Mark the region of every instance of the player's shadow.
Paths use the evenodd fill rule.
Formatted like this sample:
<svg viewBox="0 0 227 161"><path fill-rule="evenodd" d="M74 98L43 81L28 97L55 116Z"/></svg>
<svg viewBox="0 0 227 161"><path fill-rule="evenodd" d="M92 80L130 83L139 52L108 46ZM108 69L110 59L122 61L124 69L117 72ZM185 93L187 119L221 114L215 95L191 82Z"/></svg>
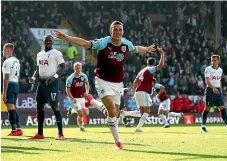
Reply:
<svg viewBox="0 0 227 161"><path fill-rule="evenodd" d="M135 134L135 135L139 133L131 132L118 132L121 134ZM110 132L105 132L107 131L103 132L97 131L95 132L90 132L93 133L99 133L108 134L106 133L110 134Z"/></svg>
<svg viewBox="0 0 227 161"><path fill-rule="evenodd" d="M70 151L55 149L49 149L41 148L33 147L29 147L13 146L2 146L1 148L1 152L4 153L14 153L29 154L40 154L39 151L49 151L64 152L68 152ZM36 152L31 152L31 151L35 151Z"/></svg>
<svg viewBox="0 0 227 161"><path fill-rule="evenodd" d="M24 141L23 142L27 140L39 142L45 142L48 140L42 139L35 139L37 140L28 139L32 136L24 136L29 138L23 138L25 137L21 138L20 137L14 138L0 138L3 140L18 141L16 142L20 141Z"/></svg>
<svg viewBox="0 0 227 161"><path fill-rule="evenodd" d="M138 150L128 149L124 149L124 151L133 152L143 153L158 154L170 155L179 156L188 156L193 158L185 158L181 160L185 160L198 159L205 159L203 158L212 159L224 159L226 158L227 160L227 155L218 155L202 154L187 153L183 152L184 153L176 152L170 152L158 151L154 151ZM176 159L179 160L181 159Z"/></svg>
<svg viewBox="0 0 227 161"><path fill-rule="evenodd" d="M63 141L74 142L85 143L92 144L90 143L99 144L111 144L112 146L113 142L109 142L99 141L95 141L87 139L72 138L65 138L65 140ZM153 146L148 144L144 144L130 143L124 143L124 145L132 145L136 146L134 145L139 146Z"/></svg>

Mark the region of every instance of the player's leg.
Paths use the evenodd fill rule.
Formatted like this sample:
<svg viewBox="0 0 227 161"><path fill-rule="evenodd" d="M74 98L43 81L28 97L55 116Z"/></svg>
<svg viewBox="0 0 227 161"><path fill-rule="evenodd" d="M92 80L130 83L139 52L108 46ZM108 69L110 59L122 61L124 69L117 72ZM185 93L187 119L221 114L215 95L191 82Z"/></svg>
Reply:
<svg viewBox="0 0 227 161"><path fill-rule="evenodd" d="M127 116L136 117L141 117L141 115L140 111L127 111L123 110L119 113L123 116L120 116L123 118Z"/></svg>
<svg viewBox="0 0 227 161"><path fill-rule="evenodd" d="M115 141L116 147L116 149L122 149L122 145L121 145L118 131L118 127L117 110L115 104L120 105L120 93L123 87L123 83L113 83L104 81L96 77L95 84L97 92L102 101L104 105L107 110L108 116L107 115L107 120L110 130Z"/></svg>
<svg viewBox="0 0 227 161"><path fill-rule="evenodd" d="M220 93L219 95L216 95L215 104L219 109L223 120L227 128L227 117L226 110L224 106L224 98L220 90L221 89L218 89Z"/></svg>
<svg viewBox="0 0 227 161"><path fill-rule="evenodd" d="M169 112L168 115L168 117L183 117L184 114L181 112L180 113L174 112Z"/></svg>
<svg viewBox="0 0 227 161"><path fill-rule="evenodd" d="M162 106L163 110L163 114L166 116L164 128L169 128L170 126L169 119L168 115L170 110L170 99L166 99L168 100L165 100L161 103L163 103L163 108Z"/></svg>
<svg viewBox="0 0 227 161"><path fill-rule="evenodd" d="M148 117L150 112L150 106L142 106L140 107L141 117L137 126L135 132L142 132L142 130L141 129Z"/></svg>
<svg viewBox="0 0 227 161"><path fill-rule="evenodd" d="M99 101L98 101L95 99L93 97L90 93L87 98L88 103L93 107L97 109L101 112L106 116L107 116L107 111L103 103Z"/></svg>
<svg viewBox="0 0 227 161"><path fill-rule="evenodd" d="M167 113L165 109L165 105L164 102L161 102L159 106L158 113L159 116L162 120L164 124L164 128L166 124L167 126L168 124L168 120Z"/></svg>
<svg viewBox="0 0 227 161"><path fill-rule="evenodd" d="M201 132L207 132L206 127L206 125L207 117L211 107L209 106L205 106L204 110L202 114L202 125Z"/></svg>
<svg viewBox="0 0 227 161"><path fill-rule="evenodd" d="M119 142L120 140L118 131L118 127L117 110L112 96L108 95L109 96L105 96L102 98L101 99L103 103L107 110L107 119L109 127L115 141L115 142Z"/></svg>
<svg viewBox="0 0 227 161"><path fill-rule="evenodd" d="M163 127L165 128L169 128L170 126L169 119L168 115L169 111L164 109L163 112L164 117L165 115L165 122Z"/></svg>
<svg viewBox="0 0 227 161"><path fill-rule="evenodd" d="M145 92L140 91L135 93L135 99L137 106L138 107L139 107L141 115L141 117L137 126L135 132L142 132L141 128L144 124L148 117L150 112L151 102L151 100L149 94Z"/></svg>
<svg viewBox="0 0 227 161"><path fill-rule="evenodd" d="M218 107L219 109L223 120L227 127L227 117L226 110L224 106L220 106Z"/></svg>
<svg viewBox="0 0 227 161"><path fill-rule="evenodd" d="M55 80L52 84L46 87L48 91L46 97L47 95L47 101L50 105L53 111L56 118L58 130L58 137L57 135L56 140L63 140L64 138L62 124L62 118L59 106L59 95L58 80Z"/></svg>
<svg viewBox="0 0 227 161"><path fill-rule="evenodd" d="M47 91L44 88L42 83L40 82L39 82L37 87L36 96L37 107L36 108L37 113L38 129L38 133L29 139L44 139L43 131L43 127L45 116L44 109L45 105L47 102L46 97L45 99L45 94L43 94Z"/></svg>
<svg viewBox="0 0 227 161"><path fill-rule="evenodd" d="M207 117L211 107L215 105L214 104L215 95L212 89L208 87L208 88L205 89L206 103L206 105L202 114L202 123L201 132L207 132L206 125L206 123Z"/></svg>
<svg viewBox="0 0 227 161"><path fill-rule="evenodd" d="M78 116L77 115L77 120L80 130L80 131L85 132L85 130L83 122L83 118L85 114L84 115L83 109L79 109L77 112Z"/></svg>
<svg viewBox="0 0 227 161"><path fill-rule="evenodd" d="M16 116L16 120L17 132L18 135L23 135L23 132L21 128L20 123L19 115L16 109L16 101L18 97L19 90L19 86L18 83L15 87L15 91L14 96L15 97L14 104Z"/></svg>
<svg viewBox="0 0 227 161"><path fill-rule="evenodd" d="M16 129L16 115L15 108L14 104L10 103L7 103L6 106L7 106L8 114L9 121L11 125L11 129L12 131L8 134L6 135L9 136L17 136ZM7 102L8 102L8 98L7 97Z"/></svg>
<svg viewBox="0 0 227 161"><path fill-rule="evenodd" d="M67 115L67 117L70 117L72 114L77 113L78 109L78 108L80 105L80 103L78 101L80 98L73 98L77 100L77 103L75 105L71 100L70 98L71 106L68 110ZM80 108L81 110L81 107Z"/></svg>
<svg viewBox="0 0 227 161"><path fill-rule="evenodd" d="M16 116L19 114L17 114L15 106L17 98L18 88L18 84L13 83L9 83L8 85L8 89L6 94L7 100L6 106L7 106L9 120L11 125L11 127L12 131L6 136L17 136L22 135L22 131L20 132L21 133L17 132L17 127L20 127L19 121L16 120L20 118ZM17 126L17 122L18 124L19 126Z"/></svg>
<svg viewBox="0 0 227 161"><path fill-rule="evenodd" d="M78 112L77 110L78 116L77 118L80 129L80 131L85 132L84 124L83 119L84 116L88 116L89 112L88 108L85 107L85 99L83 98L79 98L81 99L77 99L77 104Z"/></svg>

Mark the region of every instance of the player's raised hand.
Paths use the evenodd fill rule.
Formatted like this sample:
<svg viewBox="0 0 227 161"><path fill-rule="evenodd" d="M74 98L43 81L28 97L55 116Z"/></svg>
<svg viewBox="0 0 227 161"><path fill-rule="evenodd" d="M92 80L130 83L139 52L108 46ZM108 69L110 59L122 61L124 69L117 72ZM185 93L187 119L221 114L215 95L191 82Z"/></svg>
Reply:
<svg viewBox="0 0 227 161"><path fill-rule="evenodd" d="M219 94L220 93L217 88L213 88L213 92L216 94Z"/></svg>
<svg viewBox="0 0 227 161"><path fill-rule="evenodd" d="M162 48L157 47L157 50L161 53L163 53L164 52Z"/></svg>
<svg viewBox="0 0 227 161"><path fill-rule="evenodd" d="M29 83L32 84L36 81L35 80L34 77L29 77L28 80L29 78Z"/></svg>
<svg viewBox="0 0 227 161"><path fill-rule="evenodd" d="M54 29L53 33L55 37L59 39L63 39L63 41L66 37L67 36L63 33L59 31L55 30Z"/></svg>
<svg viewBox="0 0 227 161"><path fill-rule="evenodd" d="M154 53L156 51L155 44L153 44L149 46L148 49L148 53Z"/></svg>

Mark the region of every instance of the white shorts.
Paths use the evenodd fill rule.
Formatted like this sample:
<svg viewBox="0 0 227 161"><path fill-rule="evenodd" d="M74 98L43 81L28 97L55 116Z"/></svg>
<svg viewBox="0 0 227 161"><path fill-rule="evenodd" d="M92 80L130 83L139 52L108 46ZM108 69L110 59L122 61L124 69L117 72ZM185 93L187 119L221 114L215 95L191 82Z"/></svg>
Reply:
<svg viewBox="0 0 227 161"><path fill-rule="evenodd" d="M115 104L120 105L121 96L121 92L123 88L123 82L118 83L110 82L103 80L97 77L95 77L95 85L98 95L100 99L104 97L104 96L108 96L108 95L112 96Z"/></svg>
<svg viewBox="0 0 227 161"><path fill-rule="evenodd" d="M134 95L137 106L139 109L141 106L146 107L150 107L152 105L152 101L149 94L143 91L139 91L134 93L136 94Z"/></svg>
<svg viewBox="0 0 227 161"><path fill-rule="evenodd" d="M170 111L170 99L166 99L168 100L164 100L164 101L160 103L159 107L159 111L162 110L166 111Z"/></svg>
<svg viewBox="0 0 227 161"><path fill-rule="evenodd" d="M85 98L73 98L76 99L77 103L76 101L76 104L73 104L73 108L77 111L81 109L86 108L85 105Z"/></svg>

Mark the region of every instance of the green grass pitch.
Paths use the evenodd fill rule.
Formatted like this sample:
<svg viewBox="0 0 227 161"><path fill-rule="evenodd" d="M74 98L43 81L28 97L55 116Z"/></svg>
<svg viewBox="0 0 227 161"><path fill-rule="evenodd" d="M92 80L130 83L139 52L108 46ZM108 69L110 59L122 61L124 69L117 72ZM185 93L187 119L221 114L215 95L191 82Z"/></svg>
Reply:
<svg viewBox="0 0 227 161"><path fill-rule="evenodd" d="M173 126L170 128L166 129L159 126L147 126L143 127L144 133L134 133L135 127L128 128L120 126L119 130L121 139L124 147L124 151L118 151L114 149L113 138L109 131L108 127L102 126L88 127L86 128L87 132L85 133L79 131L78 127L71 126L64 128L65 141L56 141L55 139L57 132L57 127L45 127L44 132L45 136L45 140L28 140L28 138L36 133L36 127L28 128L23 127L24 136L16 137L8 137L5 135L9 132L9 128L3 128L1 132L1 160L4 161L79 161L158 161L173 160L212 161L216 160L225 161L227 160L227 131L224 125L207 125L208 133L200 133L200 126Z"/></svg>

